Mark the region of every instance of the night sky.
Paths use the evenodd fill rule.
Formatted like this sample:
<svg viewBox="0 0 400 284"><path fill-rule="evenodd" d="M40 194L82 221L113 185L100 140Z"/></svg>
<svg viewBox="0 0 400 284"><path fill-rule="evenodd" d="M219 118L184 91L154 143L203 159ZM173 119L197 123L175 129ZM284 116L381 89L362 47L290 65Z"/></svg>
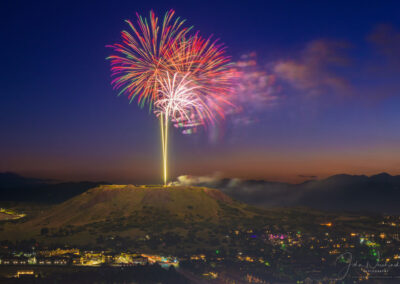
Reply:
<svg viewBox="0 0 400 284"><path fill-rule="evenodd" d="M31 176L67 180L104 180L118 182L161 182L161 150L158 121L146 108L142 109L112 89L109 63L105 58L113 52L106 45L120 42L120 31L128 28L124 19L135 20L135 11L145 16L151 8L160 16L171 8L204 36L212 35L227 44L233 62L256 60L258 73L269 78L268 88L242 94L243 112L231 115L215 127L192 135L185 135L175 129L171 135L170 162L172 178L184 174L205 175L217 172L227 177L252 178L296 182L315 176L320 178L339 173L360 174L373 174L381 172L400 174L400 30L400 1L292 1L59 1L10 1L0 2L1 39L0 100L0 171L11 171Z"/></svg>

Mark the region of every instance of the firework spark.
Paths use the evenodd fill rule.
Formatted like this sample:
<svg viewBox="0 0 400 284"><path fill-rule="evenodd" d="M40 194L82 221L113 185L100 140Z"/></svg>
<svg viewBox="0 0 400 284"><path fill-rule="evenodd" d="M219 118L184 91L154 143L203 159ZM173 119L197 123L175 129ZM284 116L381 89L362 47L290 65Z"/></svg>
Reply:
<svg viewBox="0 0 400 284"><path fill-rule="evenodd" d="M188 74L183 75L180 79L179 73L175 73L172 78L167 72L165 76L159 81L160 89L160 97L154 104L155 112L157 115L164 114L164 116L168 117L175 122L185 122L192 125L194 124L198 124L197 120L193 120L194 117L198 118L202 120L205 115L209 115L210 112L207 105L201 99L198 92L202 88L188 79Z"/></svg>
<svg viewBox="0 0 400 284"><path fill-rule="evenodd" d="M173 22L174 11L171 10L165 14L162 26L159 26L158 19L152 10L150 13L150 26L146 19L137 14L137 28L131 21L126 20L133 32L132 34L125 30L121 32L122 39L122 44L116 44L109 46L114 49L117 55L112 55L107 58L111 60L111 66L112 76L116 78L112 82L114 89L120 89L119 94L126 93L131 101L138 95L138 103L143 107L146 102L152 105L157 98L159 86L158 84L161 73L172 68L172 59L177 52L173 48L179 48L179 43L191 28L183 28L184 21L177 17Z"/></svg>

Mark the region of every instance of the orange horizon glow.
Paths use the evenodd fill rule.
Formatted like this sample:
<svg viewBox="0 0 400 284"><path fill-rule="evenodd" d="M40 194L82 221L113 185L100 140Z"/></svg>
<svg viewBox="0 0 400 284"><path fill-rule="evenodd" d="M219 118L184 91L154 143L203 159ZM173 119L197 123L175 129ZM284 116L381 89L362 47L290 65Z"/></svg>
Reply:
<svg viewBox="0 0 400 284"><path fill-rule="evenodd" d="M313 175L319 180L337 174L372 175L384 172L394 175L400 174L400 153L396 155L389 148L378 150L369 150L365 153L353 151L337 151L325 152L319 151L304 153L292 152L276 153L261 149L256 149L239 152L221 151L217 153L187 152L176 154L172 151L170 155L174 165L169 174L171 182L179 175L211 175L218 172L224 177L247 179L265 179L263 180L297 183L311 179ZM28 176L73 181L91 180L117 182L132 182L139 181L155 183L161 183L159 176L159 158L156 154L150 157L143 155L133 155L129 157L109 157L102 159L104 157L71 157L67 159L53 156L49 157L40 156L36 157L22 157L18 159L8 160L0 164L0 172L9 171ZM37 163L38 159L42 163Z"/></svg>

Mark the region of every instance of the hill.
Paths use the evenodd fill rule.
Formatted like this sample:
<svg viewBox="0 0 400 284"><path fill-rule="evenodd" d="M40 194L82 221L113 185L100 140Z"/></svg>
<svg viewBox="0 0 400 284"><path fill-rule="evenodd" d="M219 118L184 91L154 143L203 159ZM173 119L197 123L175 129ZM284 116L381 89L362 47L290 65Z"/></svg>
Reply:
<svg viewBox="0 0 400 284"><path fill-rule="evenodd" d="M119 246L128 247L147 246L150 250L162 245L172 250L177 245L185 238L192 244L196 243L195 237L206 244L212 238L215 244L220 236L218 230L226 231L232 228L240 227L244 220L250 220L261 215L244 204L233 200L218 190L209 188L191 187L151 187L127 185L102 185L91 189L64 202L45 209L18 222L2 224L0 232L0 240L11 239L19 240L33 238L51 244L64 244L79 245L87 247L94 246L114 247Z"/></svg>
<svg viewBox="0 0 400 284"><path fill-rule="evenodd" d="M127 185L102 185L91 189L62 203L41 210L37 213L15 221L0 224L0 240L25 240L30 238L49 245L67 244L73 246L131 249L139 248L150 252L185 253L221 247L227 242L226 235L236 231L268 230L279 232L316 232L323 229L320 223L334 222L336 231L350 232L355 228L370 231L378 230L376 217L361 217L357 215L347 214L338 215L305 209L273 209L267 210L256 208L234 200L219 190L203 187L178 186L170 187L151 187ZM230 242L230 248L235 246Z"/></svg>
<svg viewBox="0 0 400 284"><path fill-rule="evenodd" d="M52 227L71 225L77 226L95 222L102 222L114 218L120 219L129 218L133 216L144 217L151 213L147 218L146 222L156 214L158 219L177 218L184 218L192 215L198 218L210 220L210 222L215 222L226 210L235 211L239 214L245 214L242 204L234 201L229 197L221 192L215 189L195 187L151 187L128 185L103 185L91 189L54 207L50 210L39 216L32 221L36 225L46 225Z"/></svg>

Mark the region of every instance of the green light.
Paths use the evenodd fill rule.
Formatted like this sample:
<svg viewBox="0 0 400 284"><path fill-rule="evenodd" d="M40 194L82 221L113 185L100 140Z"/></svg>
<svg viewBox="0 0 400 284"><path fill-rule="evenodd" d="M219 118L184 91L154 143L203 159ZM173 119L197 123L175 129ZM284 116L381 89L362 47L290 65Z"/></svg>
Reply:
<svg viewBox="0 0 400 284"><path fill-rule="evenodd" d="M218 250L216 250L215 253L218 254L221 252Z"/></svg>

